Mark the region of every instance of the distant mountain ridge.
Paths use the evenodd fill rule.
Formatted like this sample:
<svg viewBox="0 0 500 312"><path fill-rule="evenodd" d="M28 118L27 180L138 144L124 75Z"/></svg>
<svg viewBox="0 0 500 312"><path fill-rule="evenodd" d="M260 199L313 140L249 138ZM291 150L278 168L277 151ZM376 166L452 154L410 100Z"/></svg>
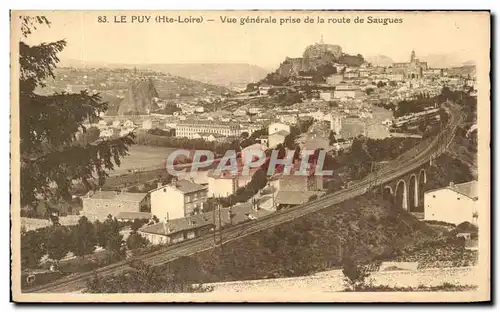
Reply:
<svg viewBox="0 0 500 312"><path fill-rule="evenodd" d="M191 64L154 64L142 65L146 68L149 68L174 75L191 79L207 83L229 87L243 87L247 84L262 79L267 73L268 71L258 66L244 63L193 63Z"/></svg>
<svg viewBox="0 0 500 312"><path fill-rule="evenodd" d="M81 68L87 67L122 68L128 68L149 69L164 73L168 73L172 75L191 79L211 84L229 87L235 87L233 86L243 87L247 84L262 79L267 74L267 70L255 65L243 63L172 63L134 64L112 63L88 62L79 60L67 59L62 59L59 66Z"/></svg>
<svg viewBox="0 0 500 312"><path fill-rule="evenodd" d="M373 56L367 56L366 59L367 62L372 64L374 66L381 66L385 67L387 66L391 66L394 62L391 58L385 55L375 55Z"/></svg>

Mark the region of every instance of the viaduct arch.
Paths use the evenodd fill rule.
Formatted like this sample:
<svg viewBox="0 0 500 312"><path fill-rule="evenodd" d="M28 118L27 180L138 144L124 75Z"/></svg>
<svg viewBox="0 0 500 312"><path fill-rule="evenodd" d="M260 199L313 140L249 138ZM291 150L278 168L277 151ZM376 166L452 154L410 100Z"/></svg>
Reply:
<svg viewBox="0 0 500 312"><path fill-rule="evenodd" d="M423 202L425 187L427 180L427 173L426 168L420 168L415 171L406 174L390 182L383 184L381 188L383 197L386 199L390 199L394 204L410 212L423 212Z"/></svg>

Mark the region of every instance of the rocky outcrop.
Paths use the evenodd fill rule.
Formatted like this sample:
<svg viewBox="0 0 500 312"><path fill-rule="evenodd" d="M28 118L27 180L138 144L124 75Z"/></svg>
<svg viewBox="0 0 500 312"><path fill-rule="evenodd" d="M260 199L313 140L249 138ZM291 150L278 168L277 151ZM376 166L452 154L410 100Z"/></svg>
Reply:
<svg viewBox="0 0 500 312"><path fill-rule="evenodd" d="M314 76L316 71L322 71L321 68L325 68L325 66L331 66L336 63L345 64L351 66L359 66L365 61L361 55L349 55L342 52L342 48L338 45L326 44L315 44L307 47L304 52L302 57L296 58L286 58L284 62L280 64L274 75L285 79L293 76L306 75L306 76L310 75Z"/></svg>
<svg viewBox="0 0 500 312"><path fill-rule="evenodd" d="M128 89L124 99L120 104L118 111L118 115L125 115L133 113L136 114L146 114L152 110L157 108L153 98L159 97L152 80L143 78L142 79L133 81L130 85Z"/></svg>
<svg viewBox="0 0 500 312"><path fill-rule="evenodd" d="M312 59L318 58L331 57L333 61L334 60L339 58L342 54L342 50L340 46L336 45L326 44L313 44L315 45L311 45L306 48L303 54L303 58Z"/></svg>

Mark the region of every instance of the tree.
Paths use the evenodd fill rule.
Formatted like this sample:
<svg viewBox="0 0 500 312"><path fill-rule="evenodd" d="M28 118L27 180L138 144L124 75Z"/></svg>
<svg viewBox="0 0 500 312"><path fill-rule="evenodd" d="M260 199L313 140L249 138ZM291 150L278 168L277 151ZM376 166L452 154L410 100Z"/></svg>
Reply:
<svg viewBox="0 0 500 312"><path fill-rule="evenodd" d="M335 137L335 132L331 130L329 136L329 144L331 145L337 142L337 141Z"/></svg>
<svg viewBox="0 0 500 312"><path fill-rule="evenodd" d="M91 144L98 140L100 136L100 131L98 127L92 126L85 130L79 137L76 142L77 144L85 146L89 144Z"/></svg>
<svg viewBox="0 0 500 312"><path fill-rule="evenodd" d="M267 185L267 177L266 172L263 168L259 168L252 177L251 182L251 183L255 190L259 190L263 188Z"/></svg>
<svg viewBox="0 0 500 312"><path fill-rule="evenodd" d="M124 250L120 247L122 247L123 239L123 235L120 234L116 232L112 232L108 237L106 246L106 250L111 253L111 257L115 259L118 259L122 257L124 253Z"/></svg>
<svg viewBox="0 0 500 312"><path fill-rule="evenodd" d="M84 122L96 123L100 118L100 114L107 110L108 104L103 102L98 94L91 95L87 91L71 94L63 92L50 95L40 95L34 92L36 87L44 87L46 79L55 78L54 71L59 60L57 54L63 50L66 45L64 40L36 45L29 45L23 41L40 25L51 25L45 17L34 17L20 16L22 34L24 39L19 42L19 56L20 72L19 85L20 127L21 205L35 205L40 198L58 198L67 199L71 198L70 189L74 180L80 180L88 187L92 187L92 180L97 178L97 183L102 185L110 170L116 165L120 166L120 159L127 154L128 147L133 143L133 134L110 140L102 140L84 145L76 144L76 134L80 131L85 131Z"/></svg>
<svg viewBox="0 0 500 312"><path fill-rule="evenodd" d="M35 268L37 267L42 256L46 254L46 252L43 247L43 238L40 234L35 231L29 231L21 234L21 268Z"/></svg>
<svg viewBox="0 0 500 312"><path fill-rule="evenodd" d="M152 221L153 220L155 224L160 222L159 218L155 215L153 215L152 217Z"/></svg>
<svg viewBox="0 0 500 312"><path fill-rule="evenodd" d="M131 231L135 232L145 224L149 221L146 219L134 219L134 220L131 226Z"/></svg>
<svg viewBox="0 0 500 312"><path fill-rule="evenodd" d="M103 222L99 233L98 234L100 243L104 242L104 248L111 253L114 258L120 255L123 236L120 233L120 224L117 219L109 215L107 219Z"/></svg>
<svg viewBox="0 0 500 312"><path fill-rule="evenodd" d="M148 240L141 236L139 233L134 232L130 234L126 241L127 247L131 250L140 248L145 247L149 244Z"/></svg>
<svg viewBox="0 0 500 312"><path fill-rule="evenodd" d="M63 226L52 226L48 233L47 237L46 244L45 244L49 258L53 260L58 261L65 257L70 250L70 238L69 236L70 234L67 228Z"/></svg>
<svg viewBox="0 0 500 312"><path fill-rule="evenodd" d="M71 251L77 256L82 257L89 254L93 253L98 242L96 231L93 224L83 215L79 220L77 224L72 233L72 246Z"/></svg>
<svg viewBox="0 0 500 312"><path fill-rule="evenodd" d="M94 223L94 229L96 241L97 246L99 246L103 248L106 246L106 239L107 239L105 230L105 226L101 221L97 220Z"/></svg>
<svg viewBox="0 0 500 312"><path fill-rule="evenodd" d="M105 221L99 225L99 227L97 230L97 241L100 246L104 248L111 253L113 257L117 256L121 254L121 248L123 236L120 233L120 225L116 218L113 218L110 214Z"/></svg>
<svg viewBox="0 0 500 312"><path fill-rule="evenodd" d="M284 146L289 149L295 149L295 141L296 137L295 133L290 133L290 134L286 136L284 141L283 142L283 146Z"/></svg>

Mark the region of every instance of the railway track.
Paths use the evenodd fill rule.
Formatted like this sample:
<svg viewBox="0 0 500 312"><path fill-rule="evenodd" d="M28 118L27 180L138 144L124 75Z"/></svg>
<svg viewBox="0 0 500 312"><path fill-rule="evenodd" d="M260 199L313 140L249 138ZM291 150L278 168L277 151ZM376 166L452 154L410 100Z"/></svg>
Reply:
<svg viewBox="0 0 500 312"><path fill-rule="evenodd" d="M344 201L361 195L367 192L370 187L381 185L401 176L418 168L443 151L439 151L440 144L448 145L454 137L455 129L463 119L462 115L457 111L451 113L450 119L446 128L426 146L417 148L419 151L415 157L411 157L411 152L405 157L399 157L374 173L357 182L353 183L350 187L322 197L314 201L271 214L248 223L239 224L222 230L223 244L301 217L308 214L322 210ZM123 261L98 269L93 272L84 273L66 277L50 283L30 288L25 292L46 293L59 293L77 291L85 288L87 280L96 273L102 276L121 273L128 268L130 261L139 260L150 265L160 265L171 261L183 256L188 256L214 247L213 234L208 235L179 243L154 252L139 256L127 261ZM377 181L373 182L374 177L375 173Z"/></svg>

